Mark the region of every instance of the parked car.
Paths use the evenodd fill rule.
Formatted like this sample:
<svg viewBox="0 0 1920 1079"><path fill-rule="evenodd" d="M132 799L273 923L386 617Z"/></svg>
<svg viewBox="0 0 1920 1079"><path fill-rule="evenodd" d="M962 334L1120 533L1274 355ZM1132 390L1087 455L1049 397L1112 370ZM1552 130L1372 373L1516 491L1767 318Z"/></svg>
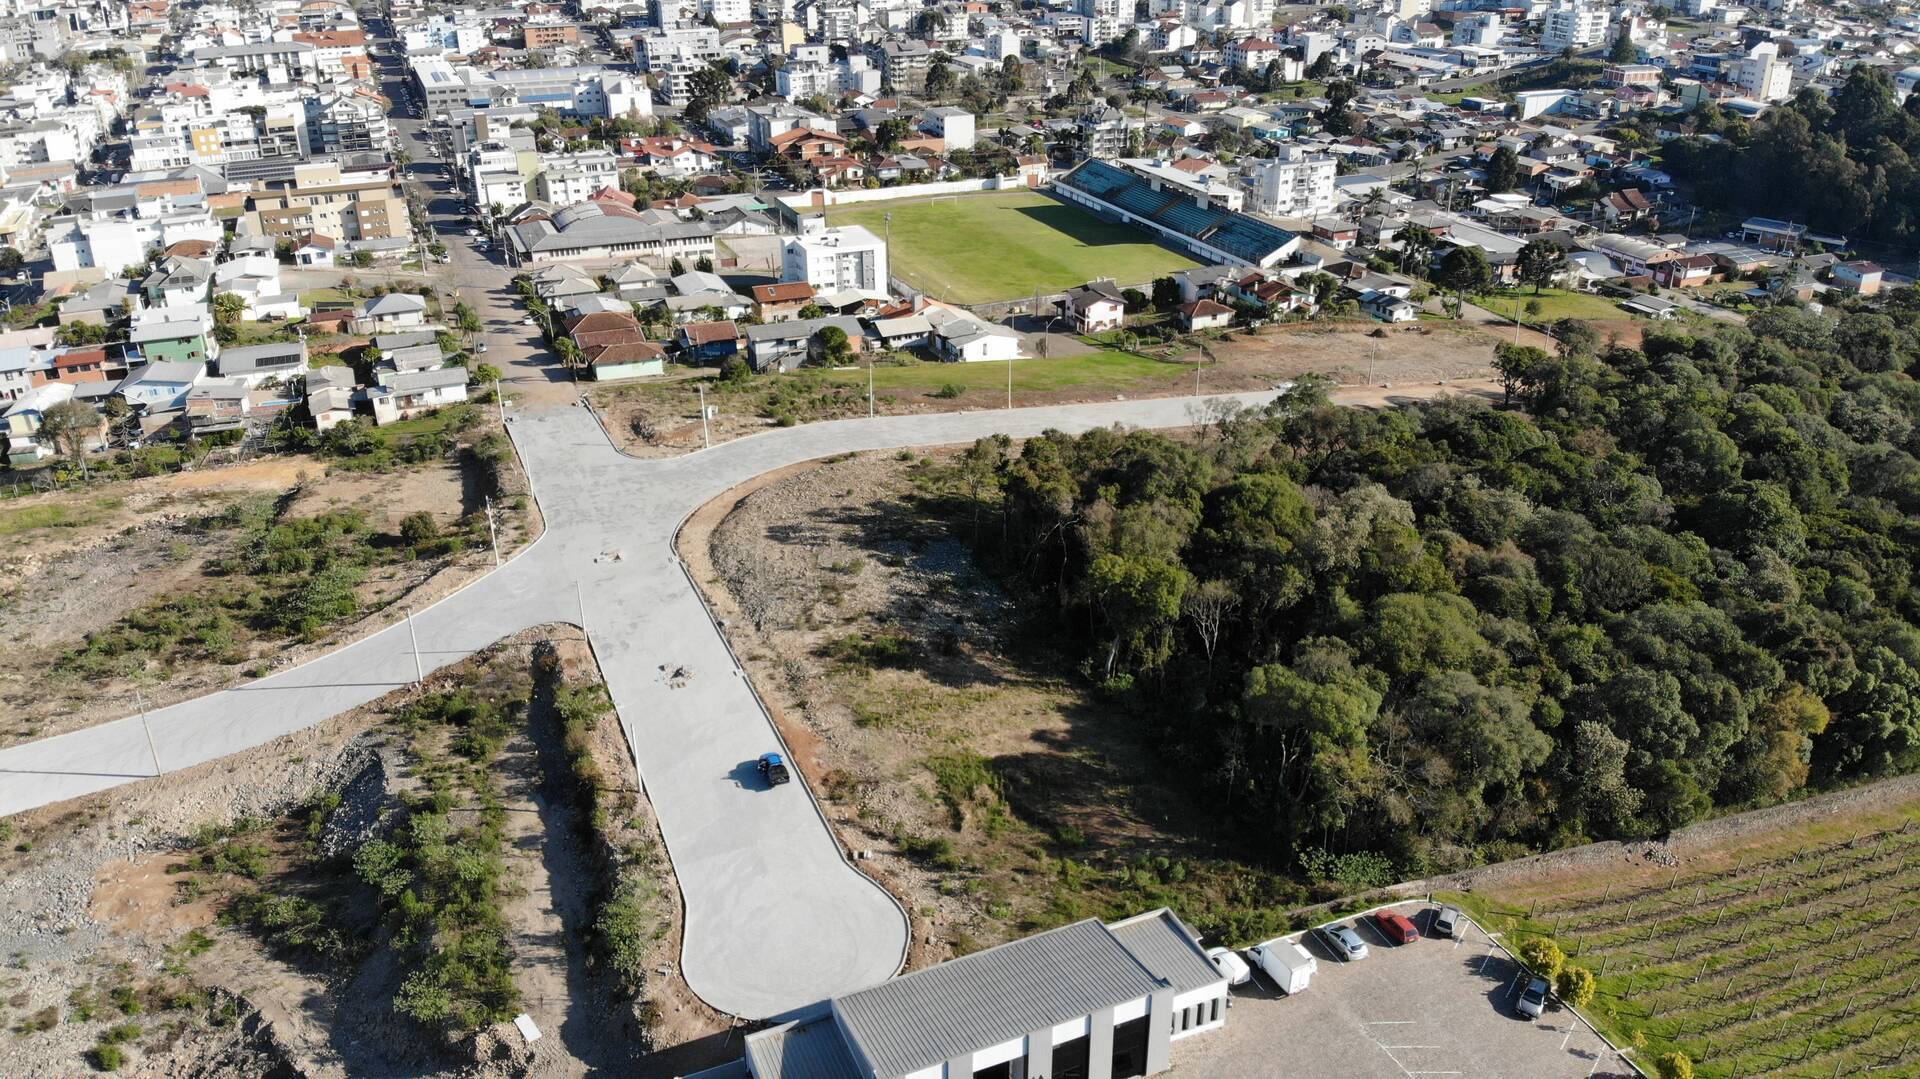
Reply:
<svg viewBox="0 0 1920 1079"><path fill-rule="evenodd" d="M1462 917L1461 910L1450 905L1442 905L1435 910L1430 923L1430 932L1433 936L1450 938L1454 937Z"/></svg>
<svg viewBox="0 0 1920 1079"><path fill-rule="evenodd" d="M466 230L466 236L477 238L482 234L479 229L471 227Z"/></svg>
<svg viewBox="0 0 1920 1079"><path fill-rule="evenodd" d="M1349 962L1365 959L1369 954L1368 946L1350 925L1330 925L1320 927L1315 931L1322 943L1344 962Z"/></svg>
<svg viewBox="0 0 1920 1079"><path fill-rule="evenodd" d="M762 755L757 762L757 768L769 787L777 786L789 782L791 777L789 770L780 754L771 752Z"/></svg>
<svg viewBox="0 0 1920 1079"><path fill-rule="evenodd" d="M1420 939L1419 931L1411 919L1396 911L1388 909L1375 912L1372 916L1376 929L1388 940L1399 945L1410 944Z"/></svg>
<svg viewBox="0 0 1920 1079"><path fill-rule="evenodd" d="M475 345L474 350L475 354L483 354L487 352L489 345L485 342L480 342Z"/></svg>
<svg viewBox="0 0 1920 1079"><path fill-rule="evenodd" d="M1248 963L1231 949L1223 946L1217 946L1207 950L1207 956L1214 966L1227 980L1230 986L1240 986L1250 981L1252 974Z"/></svg>
<svg viewBox="0 0 1920 1079"><path fill-rule="evenodd" d="M1529 981L1516 1006L1517 1011L1524 1016L1538 1019L1543 1013L1549 993L1549 984L1545 978L1533 977Z"/></svg>

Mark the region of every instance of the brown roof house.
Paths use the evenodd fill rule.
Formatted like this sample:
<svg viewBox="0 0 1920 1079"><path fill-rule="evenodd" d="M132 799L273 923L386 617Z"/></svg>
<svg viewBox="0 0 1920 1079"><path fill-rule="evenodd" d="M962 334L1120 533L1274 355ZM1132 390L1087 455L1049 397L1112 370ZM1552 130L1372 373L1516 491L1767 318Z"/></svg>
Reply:
<svg viewBox="0 0 1920 1079"><path fill-rule="evenodd" d="M808 282L781 282L754 286L751 290L755 316L762 322L782 321L798 317L800 312L814 300L815 289Z"/></svg>

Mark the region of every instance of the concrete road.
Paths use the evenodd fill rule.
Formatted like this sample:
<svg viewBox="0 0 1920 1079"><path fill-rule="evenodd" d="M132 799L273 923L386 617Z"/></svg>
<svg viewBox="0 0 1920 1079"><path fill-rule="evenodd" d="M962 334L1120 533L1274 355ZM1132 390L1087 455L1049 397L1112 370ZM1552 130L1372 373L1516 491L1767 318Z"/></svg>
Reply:
<svg viewBox="0 0 1920 1079"><path fill-rule="evenodd" d="M241 751L364 704L521 629L550 622L574 622L588 632L686 899L682 970L693 991L721 1011L755 1020L881 981L898 971L908 943L908 920L893 899L851 865L802 782L764 790L752 765L761 753L780 748L779 737L675 556L672 539L686 515L729 488L773 468L841 452L961 442L993 433L1031 435L1051 427L1074 431L1114 423L1172 427L1192 422L1191 399L1164 399L1036 409L855 420L774 430L674 460L642 461L620 455L521 319L505 267L480 255L465 239L449 240L455 263L435 270L435 284L473 303L486 323L487 359L505 369L513 399L510 428L547 526L542 537L489 576L359 642L269 678L154 712L0 751L0 815L51 803ZM414 167L437 221L449 217L454 206L438 168ZM1241 398L1257 404L1271 392Z"/></svg>
<svg viewBox="0 0 1920 1079"><path fill-rule="evenodd" d="M781 743L673 552L673 536L688 513L733 486L773 468L841 452L961 442L996 432L1022 436L1053 428L1074 431L1115 423L1161 427L1192 423L1191 398L833 422L771 431L678 459L644 462L617 453L591 414L547 385L516 402L510 428L547 524L543 536L491 575L347 648L269 678L154 712L0 751L0 813L16 812L150 776L210 760L303 728L408 684L416 672L451 664L505 635L545 622L577 622L587 628L686 898L683 971L694 991L720 1011L757 1019L883 980L900 967L908 938L906 917L890 896L850 865L803 783L763 790L752 762ZM521 380L551 376L533 363L528 331L502 315L503 289L464 290L491 317L490 358L507 359ZM1272 392L1241 397L1256 405Z"/></svg>

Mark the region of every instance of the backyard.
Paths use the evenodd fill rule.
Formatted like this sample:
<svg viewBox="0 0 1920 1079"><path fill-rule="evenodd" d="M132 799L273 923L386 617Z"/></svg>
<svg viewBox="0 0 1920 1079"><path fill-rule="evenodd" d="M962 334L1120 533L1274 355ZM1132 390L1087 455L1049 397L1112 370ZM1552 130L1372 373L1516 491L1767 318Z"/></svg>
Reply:
<svg viewBox="0 0 1920 1079"><path fill-rule="evenodd" d="M1041 292L1053 294L1103 276L1125 285L1140 284L1197 263L1153 241L1136 229L1102 220L1036 191L1016 190L996 193L868 203L828 211L831 225L857 224L888 238L893 275L941 299L966 304L1015 299Z"/></svg>

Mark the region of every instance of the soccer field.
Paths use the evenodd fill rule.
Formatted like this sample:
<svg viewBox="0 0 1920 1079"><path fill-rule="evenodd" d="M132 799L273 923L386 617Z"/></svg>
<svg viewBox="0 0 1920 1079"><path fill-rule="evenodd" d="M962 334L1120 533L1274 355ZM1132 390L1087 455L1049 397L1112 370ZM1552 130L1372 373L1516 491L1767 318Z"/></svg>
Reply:
<svg viewBox="0 0 1920 1079"><path fill-rule="evenodd" d="M1014 191L860 204L827 212L830 224L859 224L881 237L887 234L886 214L891 213L891 269L894 276L941 299L957 303L980 303L1062 291L1096 278L1109 277L1124 285L1139 284L1198 263L1150 240L1145 232L1102 220L1036 191Z"/></svg>

